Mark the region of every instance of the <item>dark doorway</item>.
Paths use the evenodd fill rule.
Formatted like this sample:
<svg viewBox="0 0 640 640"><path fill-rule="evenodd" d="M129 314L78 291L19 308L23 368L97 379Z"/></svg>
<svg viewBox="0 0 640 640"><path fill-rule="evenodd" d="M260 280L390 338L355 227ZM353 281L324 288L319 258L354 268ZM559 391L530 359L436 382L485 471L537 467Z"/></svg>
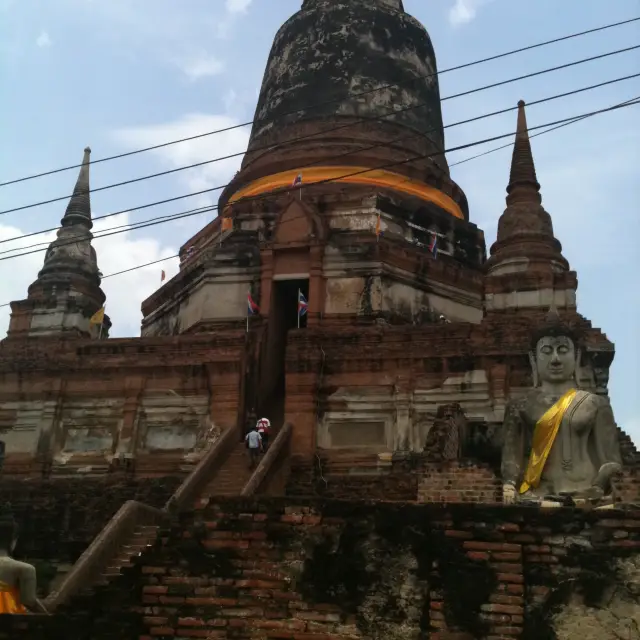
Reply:
<svg viewBox="0 0 640 640"><path fill-rule="evenodd" d="M308 301L309 287L309 279L292 279L290 280L274 280L272 284L272 295L270 303L268 325L268 334L264 364L261 377L261 400L260 413L269 418L275 428L279 428L284 418L285 386L285 360L287 341L287 337L289 330L298 328L298 303L299 291ZM307 313L300 317L299 325L301 329L307 326Z"/></svg>
<svg viewBox="0 0 640 640"><path fill-rule="evenodd" d="M283 333L287 333L289 329L294 329L298 327L298 296L300 291L306 300L308 300L309 281L306 279L295 279L291 280L277 280L273 282L273 292L270 311L270 317L273 312L281 314L281 321L283 325ZM300 328L306 327L307 319L307 313L300 318Z"/></svg>

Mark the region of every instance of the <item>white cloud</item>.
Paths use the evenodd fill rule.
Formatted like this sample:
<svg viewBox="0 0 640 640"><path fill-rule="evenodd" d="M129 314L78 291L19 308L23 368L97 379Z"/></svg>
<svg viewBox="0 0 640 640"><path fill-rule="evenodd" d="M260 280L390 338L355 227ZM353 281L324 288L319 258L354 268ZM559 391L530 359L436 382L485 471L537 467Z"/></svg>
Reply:
<svg viewBox="0 0 640 640"><path fill-rule="evenodd" d="M40 48L45 48L51 46L52 42L51 38L47 32L43 30L39 35L36 40L36 45Z"/></svg>
<svg viewBox="0 0 640 640"><path fill-rule="evenodd" d="M232 13L245 13L253 0L227 0L225 5L227 12Z"/></svg>
<svg viewBox="0 0 640 640"><path fill-rule="evenodd" d="M492 0L455 0L454 6L450 9L448 17L452 25L457 26L471 22L476 16L479 8Z"/></svg>
<svg viewBox="0 0 640 640"><path fill-rule="evenodd" d="M124 148L131 149L149 146L235 126L239 122L230 116L206 114L188 114L177 120L163 124L119 129L114 134L116 139ZM164 147L153 152L168 168L176 168L221 157L244 152L247 146L250 132L249 127L240 127L212 135ZM192 191L199 191L223 185L231 179L240 166L242 155L228 159L208 164L175 174ZM221 189L189 200L189 207L205 206L214 203L219 197Z"/></svg>
<svg viewBox="0 0 640 640"><path fill-rule="evenodd" d="M214 76L220 74L224 69L224 63L213 55L204 52L195 56L184 59L178 62L178 65L186 76L192 81L196 81L202 78Z"/></svg>
<svg viewBox="0 0 640 640"><path fill-rule="evenodd" d="M237 93L231 88L225 94L223 98L223 102L226 112L231 112L238 99Z"/></svg>
<svg viewBox="0 0 640 640"><path fill-rule="evenodd" d="M218 21L216 25L216 33L219 38L223 39L228 37L238 17L242 14L246 13L252 1L253 0L226 0L225 6L226 12L226 16Z"/></svg>
<svg viewBox="0 0 640 640"><path fill-rule="evenodd" d="M177 253L178 247L163 246L159 240L151 237L141 237L138 233L126 232L121 234L94 239L93 244L98 256L98 265L104 276L149 262L166 258L163 262L103 280L102 288L107 296L106 309L113 323L111 337L139 335L141 317L140 304L160 286L160 275L163 268L170 279L178 270L178 260L169 258ZM44 255L44 251L9 260L0 260L0 303L26 298L28 286L35 280L43 262ZM55 233L48 233L26 239L0 244L0 252L42 242L49 244L55 237ZM109 227L129 224L130 219L127 213L117 217L96 221L93 230L94 235ZM0 224L0 241L22 235L25 231L13 226ZM10 307L0 307L0 336L4 336L8 327Z"/></svg>

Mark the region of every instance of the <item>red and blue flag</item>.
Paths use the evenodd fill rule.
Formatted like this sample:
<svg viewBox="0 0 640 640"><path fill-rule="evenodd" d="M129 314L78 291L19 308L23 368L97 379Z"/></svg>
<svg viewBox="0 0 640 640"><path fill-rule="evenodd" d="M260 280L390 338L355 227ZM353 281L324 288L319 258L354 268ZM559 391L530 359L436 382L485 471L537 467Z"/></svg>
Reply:
<svg viewBox="0 0 640 640"><path fill-rule="evenodd" d="M258 314L260 310L259 307L252 298L251 294L249 291L247 295L248 311L248 315L253 315Z"/></svg>
<svg viewBox="0 0 640 640"><path fill-rule="evenodd" d="M307 313L308 309L308 303L303 293L299 289L298 296L298 316L301 317Z"/></svg>
<svg viewBox="0 0 640 640"><path fill-rule="evenodd" d="M428 246L428 250L431 252L435 259L437 256L438 248L437 243L438 239L437 235L433 232L432 237L432 238Z"/></svg>

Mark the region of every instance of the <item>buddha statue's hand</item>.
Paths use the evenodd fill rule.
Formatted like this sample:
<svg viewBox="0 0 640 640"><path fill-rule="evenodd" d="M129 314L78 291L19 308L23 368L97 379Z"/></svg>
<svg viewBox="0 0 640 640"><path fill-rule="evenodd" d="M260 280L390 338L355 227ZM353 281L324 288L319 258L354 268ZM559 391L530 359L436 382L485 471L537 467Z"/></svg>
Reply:
<svg viewBox="0 0 640 640"><path fill-rule="evenodd" d="M601 466L593 483L594 486L601 487L603 491L609 487L612 481L614 482L618 480L622 477L622 468L620 464L616 463L606 463Z"/></svg>
<svg viewBox="0 0 640 640"><path fill-rule="evenodd" d="M504 483L503 486L503 504L514 504L516 500L516 488L514 484L510 483Z"/></svg>

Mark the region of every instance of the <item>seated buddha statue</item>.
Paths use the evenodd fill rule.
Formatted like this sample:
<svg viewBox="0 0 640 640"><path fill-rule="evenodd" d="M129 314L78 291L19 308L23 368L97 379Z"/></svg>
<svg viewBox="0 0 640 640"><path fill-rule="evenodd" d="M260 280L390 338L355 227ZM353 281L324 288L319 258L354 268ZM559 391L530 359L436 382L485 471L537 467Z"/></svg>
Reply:
<svg viewBox="0 0 640 640"><path fill-rule="evenodd" d="M43 607L36 596L36 570L32 565L15 560L11 556L16 543L16 537L17 528L13 520L4 518L0 522L0 614L25 614L29 611L43 611Z"/></svg>
<svg viewBox="0 0 640 640"><path fill-rule="evenodd" d="M580 358L580 335L562 323L555 309L551 309L545 321L532 336L530 358L533 371L533 387L524 396L509 400L505 413L501 470L503 481L503 500L506 504L522 501L539 503L545 506L588 503L599 507L613 502L611 480L622 468L617 428L608 398L578 388L577 374Z"/></svg>

